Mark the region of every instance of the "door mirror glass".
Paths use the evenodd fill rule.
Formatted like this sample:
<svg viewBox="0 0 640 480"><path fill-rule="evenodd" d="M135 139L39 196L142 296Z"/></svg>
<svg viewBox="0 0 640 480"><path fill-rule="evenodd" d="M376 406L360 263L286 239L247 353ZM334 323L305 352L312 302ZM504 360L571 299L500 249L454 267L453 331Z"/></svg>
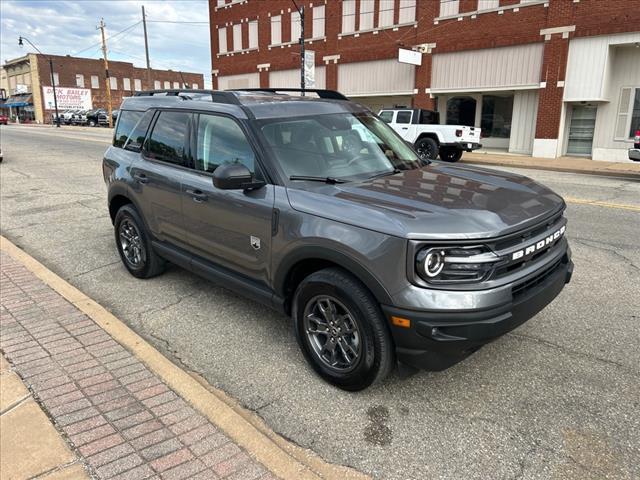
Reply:
<svg viewBox="0 0 640 480"><path fill-rule="evenodd" d="M240 163L227 163L217 167L213 173L213 183L216 188L227 190L247 190L259 188L265 184L261 181L255 181L253 175L245 165Z"/></svg>

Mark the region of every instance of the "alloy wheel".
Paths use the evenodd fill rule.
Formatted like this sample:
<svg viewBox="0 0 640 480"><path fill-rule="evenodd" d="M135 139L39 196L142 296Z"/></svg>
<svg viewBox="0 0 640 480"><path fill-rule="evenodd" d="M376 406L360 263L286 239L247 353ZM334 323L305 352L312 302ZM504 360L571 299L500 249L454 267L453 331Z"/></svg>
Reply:
<svg viewBox="0 0 640 480"><path fill-rule="evenodd" d="M125 218L120 224L119 229L119 238L122 251L126 260L133 268L137 268L141 267L146 259L146 254L139 230L135 224L128 219Z"/></svg>

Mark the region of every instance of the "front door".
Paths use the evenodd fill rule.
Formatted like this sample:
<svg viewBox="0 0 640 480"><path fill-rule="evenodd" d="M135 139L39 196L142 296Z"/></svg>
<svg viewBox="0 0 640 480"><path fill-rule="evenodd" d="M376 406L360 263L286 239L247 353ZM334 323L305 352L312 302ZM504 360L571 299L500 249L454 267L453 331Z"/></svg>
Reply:
<svg viewBox="0 0 640 480"><path fill-rule="evenodd" d="M271 238L271 221L274 204L274 186L270 185L251 191L218 189L213 185L212 174L216 167L225 163L243 163L257 178L261 176L255 161L255 154L243 130L234 119L222 115L200 114L196 120L195 132L196 142L195 168L184 173L182 188L182 207L189 246L191 252L216 264L233 270L255 281L266 284L268 280Z"/></svg>
<svg viewBox="0 0 640 480"><path fill-rule="evenodd" d="M567 154L572 155L590 156L592 152L592 147L596 116L596 107L592 106L575 105L572 110L567 147Z"/></svg>

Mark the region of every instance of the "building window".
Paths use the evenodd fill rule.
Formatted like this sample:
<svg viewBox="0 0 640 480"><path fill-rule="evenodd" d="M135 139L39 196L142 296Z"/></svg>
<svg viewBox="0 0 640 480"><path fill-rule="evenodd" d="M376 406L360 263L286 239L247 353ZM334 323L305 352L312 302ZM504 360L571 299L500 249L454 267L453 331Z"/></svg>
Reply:
<svg viewBox="0 0 640 480"><path fill-rule="evenodd" d="M312 32L313 38L321 38L325 36L325 6L323 5L321 6L313 7L313 17Z"/></svg>
<svg viewBox="0 0 640 480"><path fill-rule="evenodd" d="M495 9L499 7L499 0L478 0L478 5L477 10L479 11Z"/></svg>
<svg viewBox="0 0 640 480"><path fill-rule="evenodd" d="M399 7L399 24L403 24L410 23L414 22L416 17L416 0L400 0ZM457 4L458 0L455 0Z"/></svg>
<svg viewBox="0 0 640 480"><path fill-rule="evenodd" d="M75 78L76 86L80 88L84 88L84 76L81 74L76 74Z"/></svg>
<svg viewBox="0 0 640 480"><path fill-rule="evenodd" d="M300 16L299 12L295 11L296 12L291 12L290 20L291 26L291 36L290 41L292 42L300 40L301 33Z"/></svg>
<svg viewBox="0 0 640 480"><path fill-rule="evenodd" d="M451 97L447 102L447 119L446 123L449 125L459 125L474 126L475 122L476 101L473 97L465 96Z"/></svg>
<svg viewBox="0 0 640 480"><path fill-rule="evenodd" d="M111 90L118 90L117 79L116 77L109 77L110 87Z"/></svg>
<svg viewBox="0 0 640 480"><path fill-rule="evenodd" d="M389 27L393 25L394 17L394 10L395 0L380 0L379 5L378 27L382 28Z"/></svg>
<svg viewBox="0 0 640 480"><path fill-rule="evenodd" d="M248 48L253 49L258 47L258 22L255 20L248 23L248 37L249 43Z"/></svg>
<svg viewBox="0 0 640 480"><path fill-rule="evenodd" d="M192 89L198 89L199 87L197 83L193 83L192 85Z"/></svg>
<svg viewBox="0 0 640 480"><path fill-rule="evenodd" d="M227 0L217 0L217 6L219 7L224 5L226 1Z"/></svg>
<svg viewBox="0 0 640 480"><path fill-rule="evenodd" d="M640 86L638 87L624 87L621 89L620 100L618 108L618 112L614 137L617 140L627 140L634 137L636 131L640 130Z"/></svg>
<svg viewBox="0 0 640 480"><path fill-rule="evenodd" d="M161 82L157 80L155 80L154 83L154 89L156 90L160 90L161 88Z"/></svg>
<svg viewBox="0 0 640 480"><path fill-rule="evenodd" d="M136 91L140 91L142 90L142 86L141 79L134 79L134 90Z"/></svg>
<svg viewBox="0 0 640 480"><path fill-rule="evenodd" d="M448 16L457 15L459 12L459 0L440 0L440 17L444 17Z"/></svg>
<svg viewBox="0 0 640 480"><path fill-rule="evenodd" d="M513 109L513 95L506 96L488 95L483 95L482 102L481 129L483 137L505 138L509 138L511 126Z"/></svg>
<svg viewBox="0 0 640 480"><path fill-rule="evenodd" d="M174 81L173 84L173 88L176 89L182 88L181 87L179 82Z"/></svg>
<svg viewBox="0 0 640 480"><path fill-rule="evenodd" d="M242 46L242 24L236 24L234 25L233 26L233 51L239 51L243 49Z"/></svg>
<svg viewBox="0 0 640 480"><path fill-rule="evenodd" d="M282 43L281 38L282 25L281 27L282 17L279 15L271 17L271 45L278 45Z"/></svg>
<svg viewBox="0 0 640 480"><path fill-rule="evenodd" d="M99 87L99 77L96 75L92 75L91 78L91 88L96 89L100 88Z"/></svg>
<svg viewBox="0 0 640 480"><path fill-rule="evenodd" d="M170 81L164 81L163 86L164 89L169 89L171 88L171 84Z"/></svg>
<svg viewBox="0 0 640 480"><path fill-rule="evenodd" d="M131 89L131 85L130 80L129 78L123 78L123 90L128 91L132 90Z"/></svg>
<svg viewBox="0 0 640 480"><path fill-rule="evenodd" d="M360 0L360 13L359 18L360 22L359 25L359 30L369 30L373 29L374 9L374 0Z"/></svg>
<svg viewBox="0 0 640 480"><path fill-rule="evenodd" d="M353 33L355 30L355 0L343 0L342 5L342 33Z"/></svg>
<svg viewBox="0 0 640 480"><path fill-rule="evenodd" d="M227 44L227 37L226 28L223 27L218 29L218 31L219 53L222 54L227 53L228 49Z"/></svg>
<svg viewBox="0 0 640 480"><path fill-rule="evenodd" d="M59 85L59 76L57 72L55 72L53 73L54 85L57 86Z"/></svg>

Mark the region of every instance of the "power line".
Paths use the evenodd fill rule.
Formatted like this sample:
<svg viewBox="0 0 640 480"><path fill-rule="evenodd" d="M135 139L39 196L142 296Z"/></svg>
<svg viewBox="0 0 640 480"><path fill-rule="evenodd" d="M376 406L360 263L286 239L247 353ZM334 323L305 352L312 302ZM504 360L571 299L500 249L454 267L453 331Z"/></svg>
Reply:
<svg viewBox="0 0 640 480"><path fill-rule="evenodd" d="M139 21L135 23L106 38L106 40L111 40L115 38L121 34L126 32L130 30L141 23L143 21ZM98 46L102 46L102 42L101 41L82 49L70 55L72 56L76 56L83 52L84 52Z"/></svg>

